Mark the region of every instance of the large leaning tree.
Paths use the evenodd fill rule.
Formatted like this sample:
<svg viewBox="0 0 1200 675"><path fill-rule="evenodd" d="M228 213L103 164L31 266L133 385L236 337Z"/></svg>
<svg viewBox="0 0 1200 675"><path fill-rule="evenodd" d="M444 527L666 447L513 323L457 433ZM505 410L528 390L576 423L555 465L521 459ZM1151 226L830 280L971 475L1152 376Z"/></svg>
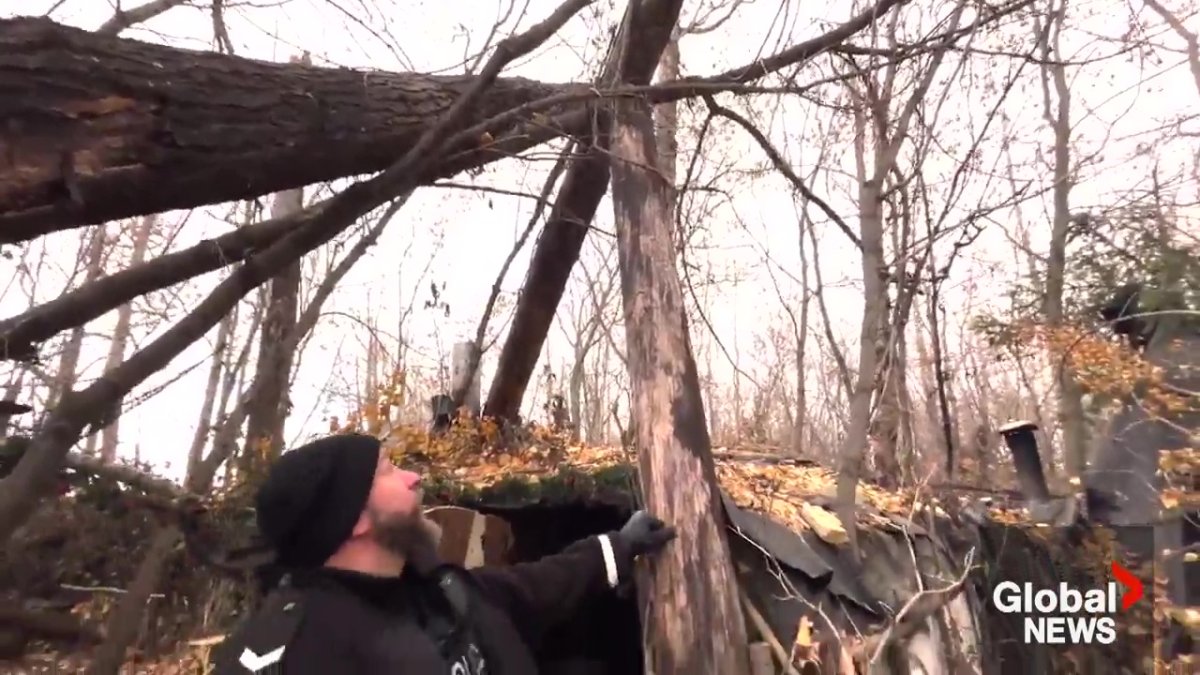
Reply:
<svg viewBox="0 0 1200 675"><path fill-rule="evenodd" d="M538 244L485 412L511 418L523 395L596 210L612 182L642 484L649 507L680 529L679 543L650 571L652 668L655 673L746 673L745 639L697 378L674 258L668 184L657 164L650 106L689 98L762 91L758 81L778 74L790 89L802 91L804 63L821 53L844 48L848 40L908 0L877 0L832 30L767 57L713 75L649 84L679 18L682 0L630 0L603 68L592 83L549 83L499 75L504 67L548 39L592 0L568 0L543 22L498 44L484 68L471 76L440 76L315 67L301 63L272 63L121 39L119 24L93 33L35 17L0 21L0 247L121 218L244 199L350 176L374 175L307 209L254 224L109 274L0 322L0 359L35 361L41 344L63 331L85 324L138 297L232 265L234 270L189 313L92 384L64 394L36 432L15 470L0 482L0 538L7 540L50 491L55 476L86 429L104 427L113 405L215 327L244 297L381 205L426 184L510 157L554 139L569 138L573 152ZM1012 10L981 5L977 24ZM921 43L897 51L893 59L919 58ZM929 35L925 45L957 40L961 33Z"/></svg>

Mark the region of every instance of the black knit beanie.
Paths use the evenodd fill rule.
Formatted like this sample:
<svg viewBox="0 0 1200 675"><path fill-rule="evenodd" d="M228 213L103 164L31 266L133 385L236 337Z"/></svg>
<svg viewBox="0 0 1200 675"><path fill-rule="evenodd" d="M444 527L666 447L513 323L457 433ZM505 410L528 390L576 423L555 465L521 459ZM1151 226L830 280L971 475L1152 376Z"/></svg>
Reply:
<svg viewBox="0 0 1200 675"><path fill-rule="evenodd" d="M270 469L256 496L256 513L259 530L276 551L276 564L291 569L319 567L348 539L367 502L378 463L381 444L374 436L348 434L326 437L282 454Z"/></svg>

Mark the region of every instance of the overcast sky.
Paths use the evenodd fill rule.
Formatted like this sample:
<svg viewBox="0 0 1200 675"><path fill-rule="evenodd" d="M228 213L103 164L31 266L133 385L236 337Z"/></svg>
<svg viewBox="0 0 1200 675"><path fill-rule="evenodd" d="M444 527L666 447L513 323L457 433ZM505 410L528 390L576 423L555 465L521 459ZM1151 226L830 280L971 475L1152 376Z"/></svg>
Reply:
<svg viewBox="0 0 1200 675"><path fill-rule="evenodd" d="M428 369L453 341L472 335L497 271L533 209L532 200L429 187L418 192L328 303L324 319L306 350L293 392L295 408L287 430L292 440L322 429L326 415L346 413L322 395L333 381L353 379L353 360L362 356L366 330L351 318L375 314L383 331L394 334L403 310L415 304L405 332ZM501 11L501 2L477 1L468 12L461 3L352 0L293 0L229 8L226 19L237 55L280 62L306 49L316 65L456 73L481 45ZM739 189L704 219L712 242L697 263L741 275L737 282L706 290L709 316L724 345L753 373L768 367L754 341L782 316L771 273L792 299L799 293L785 273L798 274L796 214L791 189L778 175L742 180ZM1121 57L1084 70L1073 79L1078 156L1091 156L1071 199L1078 211L1118 201L1125 190L1148 184L1148 158L1136 151L1145 131L1195 109L1200 97L1178 53L1161 53L1161 65ZM763 0L743 6L722 29L682 41L683 74L711 74L815 35L850 16L849 7L833 10L818 3L788 3L786 10ZM122 451L129 456L137 444L143 457L178 478L203 391L210 338L190 349L137 391L146 391L193 370L122 418ZM813 187L855 226L848 129L828 127L828 114L800 101L762 101L756 105L774 140L807 174L817 152L815 140L831 134L841 139L822 165L830 170ZM623 4L607 1L586 10L545 46L507 72L547 81L580 81L592 77ZM953 279L948 303L951 316L966 306L976 312L997 299L1011 275L1012 249L1005 236L1017 215L1009 210L999 214ZM968 92L955 85L947 94L938 124L960 131L926 161L925 170L949 177L970 142L966 129L979 127L1013 61L979 59L968 66L981 90ZM1018 178L1048 184L1049 170L1037 158L1049 154L1052 137L1043 122L1033 65L1005 106ZM849 242L831 226L822 226L821 255L828 302L841 336L857 334L862 295L855 290L860 269ZM1118 37L1127 30L1129 8L1120 3L1073 4L1075 27L1063 51L1072 59L1094 58L1119 48L1096 37ZM180 7L125 33L126 37L196 49L213 49L209 2L202 8ZM112 4L101 0L10 0L0 3L0 16L43 13L53 5L58 21L92 30L112 14ZM1004 163L997 140L984 145L962 208L999 202L1011 191L1003 177ZM455 180L537 193L554 156L543 152L539 162L505 162L474 178L460 176ZM724 126L717 147L745 169L763 166L764 156L743 132ZM229 228L218 217L227 205L194 213L176 247L192 243ZM1194 162L1194 142L1154 147L1161 173L1173 176ZM550 14L558 1L531 0L518 24L516 11L503 30L526 27ZM69 269L80 233L67 231L46 239ZM451 316L422 308L430 282L444 283ZM947 14L949 4L916 1L903 11L913 22ZM90 377L98 374L108 347L104 339L92 338L82 363ZM1034 234L1049 234L1049 197L1023 206L1027 221L1047 223ZM508 295L518 291L526 269L532 239L502 284ZM570 349L561 329L552 328L548 356L557 369ZM600 252L614 245L611 237L594 233L587 257L593 270ZM0 298L3 316L11 316L28 306L18 291ZM594 222L599 232L612 232L612 205L606 198ZM693 339L703 358L714 346L703 327L693 325ZM710 357L715 375L729 382L733 370L718 351ZM1011 29L1007 49L1027 49L1029 32ZM219 279L213 274L186 294L199 299ZM499 347L486 356L483 371L485 395ZM51 279L38 290L43 302L61 291ZM89 327L97 336L111 329L113 314ZM1001 50L1000 38L980 37L975 45ZM582 298L582 276L576 273L571 298ZM948 58L941 82L950 77L959 62ZM9 276L12 262L0 260L0 275ZM506 326L508 316L499 316L492 326ZM818 68L810 68L809 80L821 78ZM691 154L681 147L681 168Z"/></svg>

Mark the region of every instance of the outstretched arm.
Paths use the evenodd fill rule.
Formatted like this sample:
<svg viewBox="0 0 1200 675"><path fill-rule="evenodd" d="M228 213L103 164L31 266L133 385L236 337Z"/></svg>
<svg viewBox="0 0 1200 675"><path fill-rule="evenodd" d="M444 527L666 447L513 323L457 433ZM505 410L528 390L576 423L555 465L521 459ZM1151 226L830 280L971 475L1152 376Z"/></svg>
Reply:
<svg viewBox="0 0 1200 675"><path fill-rule="evenodd" d="M675 531L647 513L638 511L622 530L591 537L576 542L559 553L535 561L503 567L477 568L470 573L488 598L505 609L528 640L535 643L544 631L575 614L587 599L599 593L612 590L632 577L633 563L638 556L656 552L675 536Z"/></svg>

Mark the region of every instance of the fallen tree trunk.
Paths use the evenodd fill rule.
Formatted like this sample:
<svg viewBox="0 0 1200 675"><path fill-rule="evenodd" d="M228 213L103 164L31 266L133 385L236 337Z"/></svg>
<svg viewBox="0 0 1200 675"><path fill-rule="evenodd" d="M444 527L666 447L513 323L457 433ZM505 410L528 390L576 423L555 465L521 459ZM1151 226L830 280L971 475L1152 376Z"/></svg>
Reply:
<svg viewBox="0 0 1200 675"><path fill-rule="evenodd" d="M121 218L254 197L318 182L383 170L405 153L477 78L471 77L359 71L267 62L108 37L37 18L0 20L0 149L0 243L20 242L54 231ZM462 129L529 102L568 91L573 85L548 84L520 78L500 78L454 130ZM548 129L540 136L526 136L522 146L478 148L471 156L427 167L430 180L507 156L556 136Z"/></svg>
<svg viewBox="0 0 1200 675"><path fill-rule="evenodd" d="M0 138L0 244L24 241L55 231L122 218L249 198L318 182L379 171L410 149L419 137L476 79L471 76L438 76L278 64L116 38L61 25L43 17L0 20L0 115L5 121ZM562 135L588 135L597 120L583 101L598 96L588 85L543 83L520 78L503 78L454 129L468 128L508 110L512 112L475 139L466 139L419 171L417 185L511 156ZM829 32L765 58L704 78L687 78L649 96L656 103L677 100L747 83L828 50L908 0L882 0ZM521 106L553 96L560 97L537 108ZM999 11L987 21L1014 10L1018 2Z"/></svg>

